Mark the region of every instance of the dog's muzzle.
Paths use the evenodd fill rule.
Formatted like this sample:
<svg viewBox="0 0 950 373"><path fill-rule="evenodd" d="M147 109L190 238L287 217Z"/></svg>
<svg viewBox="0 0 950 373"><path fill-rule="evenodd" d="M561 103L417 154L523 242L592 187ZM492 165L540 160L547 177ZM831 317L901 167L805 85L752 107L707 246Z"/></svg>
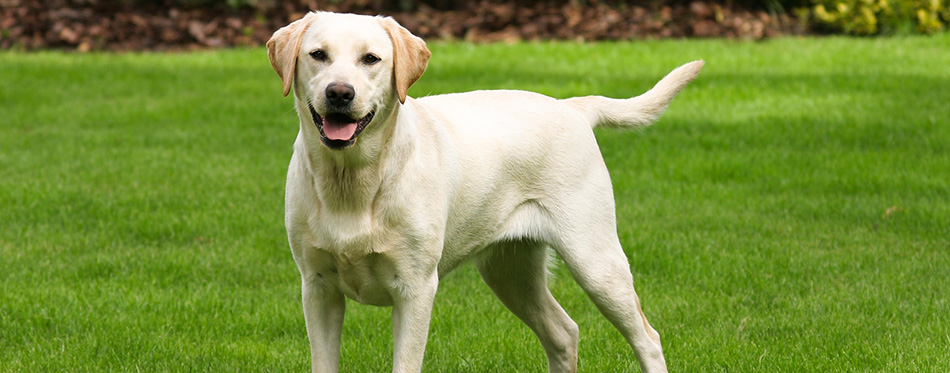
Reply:
<svg viewBox="0 0 950 373"><path fill-rule="evenodd" d="M329 113L324 116L318 114L312 104L308 104L310 112L314 122L321 134L321 141L330 148L335 149L342 149L350 146L354 144L357 137L373 119L375 112L372 111L360 119L353 119L349 115L342 113Z"/></svg>

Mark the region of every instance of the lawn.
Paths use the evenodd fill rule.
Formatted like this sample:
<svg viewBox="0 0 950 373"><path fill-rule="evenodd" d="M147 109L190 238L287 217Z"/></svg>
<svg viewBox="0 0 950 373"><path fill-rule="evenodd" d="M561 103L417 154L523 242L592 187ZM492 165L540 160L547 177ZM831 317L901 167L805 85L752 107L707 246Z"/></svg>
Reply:
<svg viewBox="0 0 950 373"><path fill-rule="evenodd" d="M950 364L950 61L950 33L937 36L875 39L791 38L760 42L710 41L650 41L594 44L546 43L483 46L455 43L429 43L434 55L425 75L409 94L416 96L488 88L526 89L558 97L594 94L623 97L641 94L672 68L696 58L708 61L700 77L683 91L657 125L640 131L596 130L614 182L620 231L647 315L662 335L667 360L672 371L945 371ZM299 296L299 280L283 230L283 185L297 124L291 98L280 97L280 83L261 49L168 54L0 53L0 371L306 371L309 355ZM530 331L500 305L469 264L446 278L439 288L426 356L425 371L530 372L545 370L544 354ZM589 372L637 371L634 354L573 281L562 264L553 268L552 291L581 328L579 370ZM350 303L344 328L342 370L356 372L391 370L392 335L388 309Z"/></svg>

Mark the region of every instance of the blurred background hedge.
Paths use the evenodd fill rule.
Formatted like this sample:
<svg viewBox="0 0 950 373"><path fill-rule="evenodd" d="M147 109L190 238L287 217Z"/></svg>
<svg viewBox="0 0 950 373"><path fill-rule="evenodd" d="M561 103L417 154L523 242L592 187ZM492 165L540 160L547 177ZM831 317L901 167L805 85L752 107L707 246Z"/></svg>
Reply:
<svg viewBox="0 0 950 373"><path fill-rule="evenodd" d="M527 40L625 40L649 38L706 38L711 37L761 39L783 35L817 33L821 34L882 35L919 33L928 34L944 31L950 23L950 0L513 0L211 0L0 0L0 49L30 50L48 48L87 50L125 50L192 49L237 46L257 46L263 44L274 30L314 9L360 13L390 15L421 37L487 42Z"/></svg>
<svg viewBox="0 0 950 373"><path fill-rule="evenodd" d="M950 0L811 0L812 4L807 8L797 10L800 18L813 24L815 28L823 31L859 35L896 34L920 33L929 34L945 30L950 19Z"/></svg>
<svg viewBox="0 0 950 373"><path fill-rule="evenodd" d="M950 20L950 0L723 0L729 6L736 5L749 8L762 9L775 13L793 13L805 26L819 32L859 35L924 33L929 34L945 30ZM464 7L469 1L457 0L331 0L323 2L370 10L411 11L424 7L437 10L455 10ZM221 4L234 8L248 7L258 9L266 9L279 6L280 0L168 0L183 6L203 6ZM581 5L606 3L613 6L669 4L688 4L690 0L652 0L630 1L563 0L560 2ZM516 3L537 3L538 1L521 0ZM123 0L129 2L147 3L143 0Z"/></svg>

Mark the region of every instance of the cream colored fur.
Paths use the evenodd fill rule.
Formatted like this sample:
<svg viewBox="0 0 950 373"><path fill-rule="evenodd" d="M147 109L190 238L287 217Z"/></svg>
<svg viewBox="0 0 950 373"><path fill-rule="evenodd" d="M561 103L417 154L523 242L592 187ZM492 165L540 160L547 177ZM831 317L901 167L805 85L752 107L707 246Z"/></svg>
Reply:
<svg viewBox="0 0 950 373"><path fill-rule="evenodd" d="M388 18L315 12L277 31L268 43L269 59L283 82L285 95L293 89L300 125L286 184L286 227L292 252L302 277L303 304L314 372L337 371L345 296L364 304L393 307L394 372L418 372L422 366L432 305L440 278L468 259L474 261L483 278L503 303L533 330L543 345L551 372L571 372L577 369L578 328L547 290L545 265L549 248L559 254L579 284L633 348L644 372L662 372L667 370L659 337L644 317L624 252L617 236L612 185L591 128L599 125L644 127L658 118L676 94L697 75L704 62L696 61L677 68L644 95L628 99L611 99L594 96L558 100L535 93L516 91L480 91L412 99L405 92L424 72L430 54L424 42ZM356 119L375 113L372 120L348 147L328 147L315 120L340 111ZM327 86L334 83L351 85L356 95L344 109L327 104Z"/></svg>

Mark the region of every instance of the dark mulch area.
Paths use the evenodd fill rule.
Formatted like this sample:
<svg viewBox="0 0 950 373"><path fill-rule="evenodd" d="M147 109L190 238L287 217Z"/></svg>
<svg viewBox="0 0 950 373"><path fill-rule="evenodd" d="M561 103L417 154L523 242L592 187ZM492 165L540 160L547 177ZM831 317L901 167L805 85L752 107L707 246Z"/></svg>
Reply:
<svg viewBox="0 0 950 373"><path fill-rule="evenodd" d="M591 0L582 5L575 1L541 1L505 2L484 0L445 9L436 9L422 5L411 11L393 11L367 5L373 1L339 1L318 3L311 0L284 1L270 6L234 8L219 5L182 7L176 3L92 0L0 0L0 48L32 50L46 48L89 50L160 50L263 45L275 30L299 18L312 9L391 15L415 34L425 38L458 39L479 42L564 39L571 40L613 40L653 38L720 37L757 39L802 32L797 22L787 15L723 5L717 1L701 0L667 3L672 5L636 5L614 6Z"/></svg>

